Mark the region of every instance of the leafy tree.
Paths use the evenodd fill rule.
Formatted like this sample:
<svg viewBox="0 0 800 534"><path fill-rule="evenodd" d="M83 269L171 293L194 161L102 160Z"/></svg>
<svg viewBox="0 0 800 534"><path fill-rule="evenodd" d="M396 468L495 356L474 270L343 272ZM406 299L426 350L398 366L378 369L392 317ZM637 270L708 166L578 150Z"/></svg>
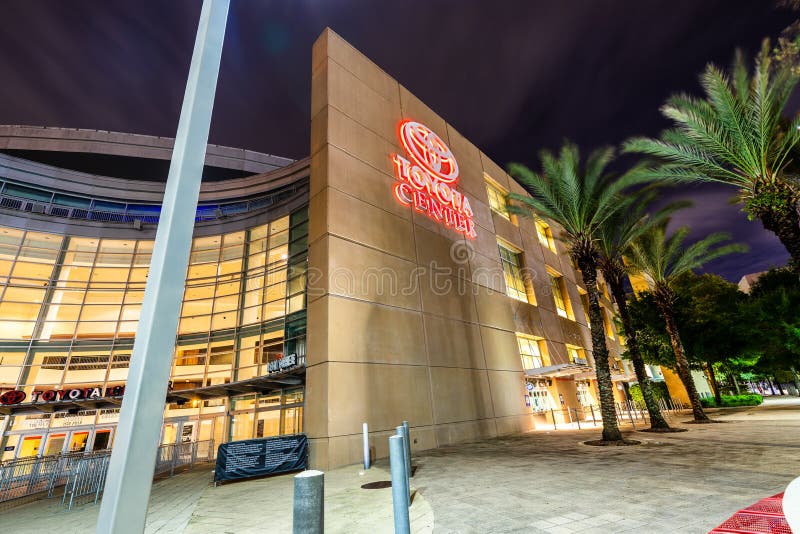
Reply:
<svg viewBox="0 0 800 534"><path fill-rule="evenodd" d="M791 256L792 267L800 272L800 214L797 209L800 198L800 186L791 174L792 152L798 148L800 117L787 121L783 119L788 100L800 78L786 60L776 59L771 52L769 41L765 40L750 73L741 53L737 52L729 74L709 63L700 79L705 95L702 99L683 94L673 95L661 109L662 113L675 123L675 127L663 132L660 139L632 138L624 144L625 151L642 153L657 157L666 163L657 172L666 180L719 182L734 186L749 218L760 219L766 229L776 234Z"/></svg>
<svg viewBox="0 0 800 534"><path fill-rule="evenodd" d="M685 273L676 279L674 286L678 299L679 316L678 322L689 360L706 369L710 378L718 406L722 404L721 393L715 370L715 365L728 365L733 358L742 357L750 340L748 329L741 309L746 297L735 285L716 275L710 274L697 275L693 273Z"/></svg>
<svg viewBox="0 0 800 534"><path fill-rule="evenodd" d="M756 370L773 375L778 371L794 370L800 367L800 277L792 271L785 269L773 269L761 275L751 290L745 306L752 353L759 357L755 366Z"/></svg>
<svg viewBox="0 0 800 534"><path fill-rule="evenodd" d="M683 243L688 233L688 228L681 228L667 238L665 225L660 225L643 234L629 248L629 257L633 266L650 276L654 284L652 294L655 303L662 315L674 354L677 372L685 387L692 406L695 422L709 422L708 418L704 412L691 375L691 371L681 339L677 323L675 306L677 297L674 287L676 277L691 271L716 258L733 252L747 250L742 245L732 244L716 246L730 238L725 234L713 234L687 247L683 247Z"/></svg>
<svg viewBox="0 0 800 534"><path fill-rule="evenodd" d="M570 255L581 271L589 302L589 320L591 324L592 351L594 357L603 423L602 441L619 442L624 440L617 423L607 346L598 296L597 275L599 256L597 245L599 226L624 207L621 197L627 189L647 180L638 166L621 175L615 175L606 170L614 155L611 148L598 149L589 155L582 169L578 147L566 141L558 155L545 150L540 153L542 172L537 173L518 163L509 164L509 170L526 188L531 196L510 194L512 212L531 217L535 212L558 224L563 230L559 236L568 246Z"/></svg>
<svg viewBox="0 0 800 534"><path fill-rule="evenodd" d="M636 329L632 327L630 315L627 306L625 286L628 270L623 260L623 256L628 247L641 235L655 226L662 224L672 213L688 204L684 202L671 204L651 215L647 212L656 195L656 190L646 189L631 195L625 202L625 207L606 219L599 225L597 242L600 269L611 290L612 295L617 304L620 320L626 337L628 356L632 362L643 399L649 413L652 430L666 430L670 428L666 420L662 415L656 398L651 388L651 382L646 372L645 363L640 352Z"/></svg>
<svg viewBox="0 0 800 534"><path fill-rule="evenodd" d="M755 360L747 360L750 330L747 326L741 307L746 297L736 286L716 275L688 272L676 277L673 286L676 297L674 309L676 321L689 364L692 369L706 369L709 373L719 405L721 394L716 378L716 370L720 368L738 373L751 367ZM664 323L652 294L646 292L629 298L632 327L643 331L641 345L645 362L677 370L676 361Z"/></svg>

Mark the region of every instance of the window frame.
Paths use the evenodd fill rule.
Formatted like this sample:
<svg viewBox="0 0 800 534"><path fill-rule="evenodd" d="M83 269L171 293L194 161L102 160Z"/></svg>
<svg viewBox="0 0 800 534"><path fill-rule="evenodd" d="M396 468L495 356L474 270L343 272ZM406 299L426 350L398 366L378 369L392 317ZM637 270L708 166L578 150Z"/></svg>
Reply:
<svg viewBox="0 0 800 534"><path fill-rule="evenodd" d="M523 273L525 268L524 261L524 253L512 245L497 237L498 252L506 286L506 295L520 301L535 305L536 304L535 295L532 294L532 290L526 282ZM509 277L515 283L513 288L509 283Z"/></svg>
<svg viewBox="0 0 800 534"><path fill-rule="evenodd" d="M484 177L486 188L489 207L493 212L510 221L512 220L508 208L507 196L509 192L490 177L488 174L484 173Z"/></svg>

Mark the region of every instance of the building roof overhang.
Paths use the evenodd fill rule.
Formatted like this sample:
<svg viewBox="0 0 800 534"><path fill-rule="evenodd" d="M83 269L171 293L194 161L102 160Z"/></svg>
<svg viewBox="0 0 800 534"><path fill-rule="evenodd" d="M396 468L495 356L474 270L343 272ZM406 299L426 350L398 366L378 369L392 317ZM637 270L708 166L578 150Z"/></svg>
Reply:
<svg viewBox="0 0 800 534"><path fill-rule="evenodd" d="M206 400L223 397L242 395L252 393L260 393L264 394L287 387L302 385L305 368L300 368L292 370L225 384L213 385L199 388L172 390L168 392L166 399L167 403L176 403L181 404L188 401L201 400Z"/></svg>
<svg viewBox="0 0 800 534"><path fill-rule="evenodd" d="M525 373L527 377L563 377L576 375L592 371L592 368L588 364L576 363L564 363L532 369L526 369Z"/></svg>
<svg viewBox="0 0 800 534"><path fill-rule="evenodd" d="M189 389L168 391L165 402L181 404L195 400L206 400L223 397L253 393L267 393L284 388L302 384L306 368L302 367L268 375L230 383ZM114 396L89 399L64 400L49 402L24 403L13 405L0 406L0 415L20 415L56 413L66 412L73 413L86 410L109 409L119 408L122 403L122 396Z"/></svg>

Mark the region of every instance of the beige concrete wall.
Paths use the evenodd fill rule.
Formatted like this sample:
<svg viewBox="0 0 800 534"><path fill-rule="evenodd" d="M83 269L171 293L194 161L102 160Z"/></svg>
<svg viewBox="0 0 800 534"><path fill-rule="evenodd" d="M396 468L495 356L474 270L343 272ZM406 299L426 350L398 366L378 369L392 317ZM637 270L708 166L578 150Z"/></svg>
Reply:
<svg viewBox="0 0 800 534"><path fill-rule="evenodd" d="M411 423L412 448L419 450L461 441L532 429L532 418L524 403L524 378L514 332L545 336L553 363L566 362L565 342L591 348L577 289L579 279L559 242L557 254L540 247L532 220L508 220L489 210L485 174L508 191L525 192L502 169L415 96L332 31L326 30L314 44L312 56L312 95L307 386L306 395L306 430L311 440L312 465L321 469L361 461L360 423L368 422L377 456L386 456L386 438L404 418ZM469 197L478 236L468 242L462 235L397 202L391 192L395 180L391 153L405 154L397 137L397 125L406 118L429 126L451 149L461 170L456 188ZM523 251L537 305L524 304L506 296L497 244L498 236ZM556 316L546 266L565 276L576 320L568 322Z"/></svg>
<svg viewBox="0 0 800 534"><path fill-rule="evenodd" d="M662 373L669 393L671 397L680 401L686 405L690 405L690 401L684 385L677 373L665 367L661 367Z"/></svg>

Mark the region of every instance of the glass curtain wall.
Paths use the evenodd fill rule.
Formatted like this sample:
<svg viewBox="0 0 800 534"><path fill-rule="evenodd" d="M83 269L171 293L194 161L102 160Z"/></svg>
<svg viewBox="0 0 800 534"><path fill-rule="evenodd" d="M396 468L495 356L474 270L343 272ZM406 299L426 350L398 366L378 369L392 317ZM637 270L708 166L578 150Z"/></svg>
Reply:
<svg viewBox="0 0 800 534"><path fill-rule="evenodd" d="M62 236L0 227L0 393L12 389L24 389L29 403L33 391L72 388L109 388L125 384L154 241ZM248 230L194 239L177 337L171 380L172 389L187 389L223 384L269 374L269 364L291 354L299 366L305 362L305 296L307 251L307 209L301 211ZM226 411L225 398L202 402L168 406L165 417ZM56 427L59 417L44 415L13 417L6 430ZM84 414L80 424L93 424L100 415L95 410Z"/></svg>

